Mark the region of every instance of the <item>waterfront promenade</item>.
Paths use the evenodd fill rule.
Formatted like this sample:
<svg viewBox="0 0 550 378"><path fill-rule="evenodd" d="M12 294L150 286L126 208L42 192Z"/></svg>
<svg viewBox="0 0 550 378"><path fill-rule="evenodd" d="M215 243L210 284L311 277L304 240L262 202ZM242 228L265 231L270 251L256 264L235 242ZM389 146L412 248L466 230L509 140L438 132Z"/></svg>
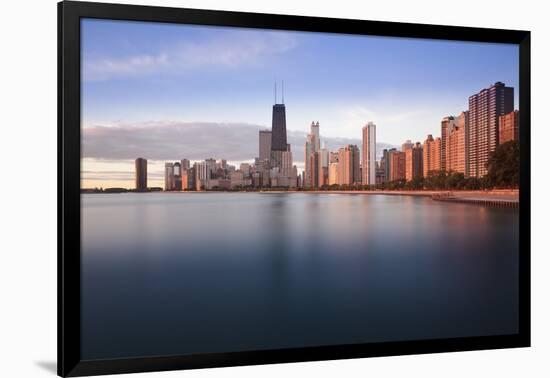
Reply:
<svg viewBox="0 0 550 378"><path fill-rule="evenodd" d="M481 205L495 207L500 207L519 208L519 190L516 189L512 190L490 190L486 191L482 190L466 191L441 191L421 190L417 191L397 190L374 190L370 191L356 190L345 190L325 191L321 190L303 191L290 191L290 193L329 194L352 194L375 195L397 195L416 196L429 197L435 200L439 201L463 203ZM288 193L285 190L280 193ZM268 192L273 194L273 191Z"/></svg>

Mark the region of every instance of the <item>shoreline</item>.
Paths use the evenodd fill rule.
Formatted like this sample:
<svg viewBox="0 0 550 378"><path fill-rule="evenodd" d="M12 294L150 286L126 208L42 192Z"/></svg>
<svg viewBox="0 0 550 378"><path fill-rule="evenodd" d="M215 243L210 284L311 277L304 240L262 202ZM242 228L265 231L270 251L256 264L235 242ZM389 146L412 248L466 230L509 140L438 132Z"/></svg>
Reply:
<svg viewBox="0 0 550 378"><path fill-rule="evenodd" d="M296 190L234 191L162 191L142 192L145 193L185 194L237 193L283 194L339 194L372 195L407 196L430 198L435 201L469 204L494 207L519 208L519 189L497 189L488 191L480 190L465 190L461 191L443 190L418 190L416 191L396 190L316 190L300 191ZM81 193L84 194L120 194L118 193ZM136 193L134 192L125 192L128 193Z"/></svg>

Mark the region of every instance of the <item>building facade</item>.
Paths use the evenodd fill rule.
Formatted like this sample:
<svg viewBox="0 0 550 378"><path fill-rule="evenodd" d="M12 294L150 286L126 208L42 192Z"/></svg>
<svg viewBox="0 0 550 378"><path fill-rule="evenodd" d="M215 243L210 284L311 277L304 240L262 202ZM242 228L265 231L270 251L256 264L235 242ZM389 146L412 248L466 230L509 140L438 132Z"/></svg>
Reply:
<svg viewBox="0 0 550 378"><path fill-rule="evenodd" d="M310 132L307 136L307 138L304 149L305 175L305 182L304 180L305 187L311 187L313 182L318 182L317 178L312 176L318 175L318 166L316 167L311 165L312 159L312 155L317 153L320 149L320 141L319 122L312 121L310 128Z"/></svg>
<svg viewBox="0 0 550 378"><path fill-rule="evenodd" d="M407 140L402 144L401 149L402 152L406 152L407 150L412 148L414 145L411 140Z"/></svg>
<svg viewBox="0 0 550 378"><path fill-rule="evenodd" d="M394 150L389 152L389 165L391 166L390 171L390 176L389 181L393 181L405 179L406 175L405 158L405 152Z"/></svg>
<svg viewBox="0 0 550 378"><path fill-rule="evenodd" d="M269 162L271 155L271 150L272 134L271 130L260 130L259 133L259 154L258 156L260 160L268 160Z"/></svg>
<svg viewBox="0 0 550 378"><path fill-rule="evenodd" d="M338 180L340 185L352 185L360 183L360 157L359 148L355 145L347 145L339 149L338 162L338 172L339 178Z"/></svg>
<svg viewBox="0 0 550 378"><path fill-rule="evenodd" d="M362 129L362 185L375 185L376 181L376 125L372 122L368 122Z"/></svg>
<svg viewBox="0 0 550 378"><path fill-rule="evenodd" d="M447 136L446 151L446 170L450 172L456 172L466 174L468 170L468 134L469 129L468 124L468 112L465 111L455 118L455 122L449 131Z"/></svg>
<svg viewBox="0 0 550 378"><path fill-rule="evenodd" d="M405 149L405 177L407 181L413 180L415 178L419 177L423 177L423 148L421 143L418 142L411 146L413 147Z"/></svg>
<svg viewBox="0 0 550 378"><path fill-rule="evenodd" d="M135 161L135 189L139 192L143 192L147 190L147 160L143 158L137 158Z"/></svg>
<svg viewBox="0 0 550 378"><path fill-rule="evenodd" d="M429 172L435 171L439 171L441 168L441 138L438 137L434 139L430 133L425 141L423 147L423 176L426 177L428 176Z"/></svg>
<svg viewBox="0 0 550 378"><path fill-rule="evenodd" d="M287 148L286 118L286 109L284 104L274 104L273 107L272 112L271 149L273 151L285 151Z"/></svg>
<svg viewBox="0 0 550 378"><path fill-rule="evenodd" d="M447 165L448 145L447 147L448 141L448 137L450 132L455 124L455 117L451 116L447 116L442 119L441 124L441 137L440 166L439 170L447 171L448 169Z"/></svg>
<svg viewBox="0 0 550 378"><path fill-rule="evenodd" d="M499 142L499 116L512 112L514 109L514 88L505 86L503 82L497 82L489 87L481 90L480 92L469 97L469 119L468 156L469 163L467 175L471 177L482 177L487 174L487 163L490 155L496 148Z"/></svg>
<svg viewBox="0 0 550 378"><path fill-rule="evenodd" d="M515 110L504 115L499 116L499 144L507 143L508 141L519 140L519 111Z"/></svg>
<svg viewBox="0 0 550 378"><path fill-rule="evenodd" d="M174 170L173 163L166 162L165 165L165 191L169 191L174 190L175 183L174 174Z"/></svg>

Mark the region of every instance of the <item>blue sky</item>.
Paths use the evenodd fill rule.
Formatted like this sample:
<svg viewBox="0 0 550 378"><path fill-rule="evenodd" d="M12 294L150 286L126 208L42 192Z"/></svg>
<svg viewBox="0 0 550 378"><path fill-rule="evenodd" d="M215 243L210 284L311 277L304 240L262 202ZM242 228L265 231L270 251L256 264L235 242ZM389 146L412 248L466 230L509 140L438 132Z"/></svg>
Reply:
<svg viewBox="0 0 550 378"><path fill-rule="evenodd" d="M438 134L441 118L467 109L467 97L499 80L515 88L517 109L518 81L518 47L513 45L279 31L84 19L81 24L82 58L82 113L85 154L87 133L108 135L109 129L99 132L93 128L150 129L152 139L156 130L176 124L181 126L202 124L199 140L211 140L223 150L216 138L216 124L247 126L257 128L270 127L274 80L284 80L288 130L306 133L312 120L320 122L321 137L360 139L362 126L369 121L377 123L377 141L398 145L407 139L423 141L428 133ZM100 159L114 159L107 150L84 157ZM302 155L302 144L292 147L297 155ZM165 157L150 156L152 160Z"/></svg>

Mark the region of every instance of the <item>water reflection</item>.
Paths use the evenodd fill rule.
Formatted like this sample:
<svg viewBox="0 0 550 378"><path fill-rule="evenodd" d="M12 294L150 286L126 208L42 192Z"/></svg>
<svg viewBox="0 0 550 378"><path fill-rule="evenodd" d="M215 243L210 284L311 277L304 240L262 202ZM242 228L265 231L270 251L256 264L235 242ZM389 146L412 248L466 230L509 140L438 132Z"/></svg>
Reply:
<svg viewBox="0 0 550 378"><path fill-rule="evenodd" d="M518 211L435 202L425 198L337 194L234 193L148 194L83 195L82 308L82 352L84 358L107 358L263 349L349 343L516 333L517 329L518 237Z"/></svg>

